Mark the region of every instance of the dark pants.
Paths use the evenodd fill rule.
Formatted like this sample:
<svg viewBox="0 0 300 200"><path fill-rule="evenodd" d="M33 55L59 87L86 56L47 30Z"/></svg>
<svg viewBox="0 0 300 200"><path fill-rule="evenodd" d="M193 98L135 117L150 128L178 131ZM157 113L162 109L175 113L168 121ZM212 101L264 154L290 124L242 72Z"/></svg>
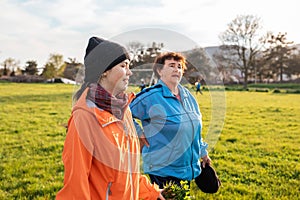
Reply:
<svg viewBox="0 0 300 200"><path fill-rule="evenodd" d="M152 184L155 183L159 186L160 189L163 189L164 186L171 182L181 187L180 181L184 181L184 180L176 178L176 177L169 176L167 177L162 177L150 174L149 175L150 179ZM188 186L190 186L190 181L188 181Z"/></svg>
<svg viewBox="0 0 300 200"><path fill-rule="evenodd" d="M202 92L200 88L198 89L197 87L196 93L196 95L199 91L201 95L202 93Z"/></svg>

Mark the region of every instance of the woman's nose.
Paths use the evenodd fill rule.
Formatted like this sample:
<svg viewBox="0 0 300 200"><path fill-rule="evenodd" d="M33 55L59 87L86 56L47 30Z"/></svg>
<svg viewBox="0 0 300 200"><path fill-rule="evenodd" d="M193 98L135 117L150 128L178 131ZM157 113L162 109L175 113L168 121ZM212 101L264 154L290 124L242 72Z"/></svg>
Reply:
<svg viewBox="0 0 300 200"><path fill-rule="evenodd" d="M127 71L127 75L131 76L133 74L131 70L128 68Z"/></svg>
<svg viewBox="0 0 300 200"><path fill-rule="evenodd" d="M176 72L180 70L180 66L176 66L174 69L175 72L176 70Z"/></svg>

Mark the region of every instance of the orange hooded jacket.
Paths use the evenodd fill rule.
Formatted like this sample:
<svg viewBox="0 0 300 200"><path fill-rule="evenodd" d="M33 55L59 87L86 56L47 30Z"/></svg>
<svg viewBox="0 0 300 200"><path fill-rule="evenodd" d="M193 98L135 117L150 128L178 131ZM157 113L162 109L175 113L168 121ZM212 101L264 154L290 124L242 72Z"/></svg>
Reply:
<svg viewBox="0 0 300 200"><path fill-rule="evenodd" d="M68 123L68 129L62 156L65 170L64 181L64 187L57 193L56 200L64 199L65 200L77 199L81 200L86 199L109 200L136 200L140 199L149 200L156 200L159 195L159 189L156 185L152 185L146 177L140 174L140 150L138 137L132 120L131 113L128 104L123 120L118 119L110 113L96 107L93 103L86 100L86 97L88 89L86 89L77 102ZM134 94L129 94L129 104L134 97Z"/></svg>

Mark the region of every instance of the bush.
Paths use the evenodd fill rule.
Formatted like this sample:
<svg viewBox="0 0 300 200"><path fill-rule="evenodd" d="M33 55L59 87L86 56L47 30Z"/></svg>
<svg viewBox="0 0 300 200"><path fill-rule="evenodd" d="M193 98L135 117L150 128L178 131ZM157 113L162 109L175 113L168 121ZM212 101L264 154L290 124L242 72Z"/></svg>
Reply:
<svg viewBox="0 0 300 200"><path fill-rule="evenodd" d="M280 93L282 92L278 89L275 89L274 88L273 93Z"/></svg>

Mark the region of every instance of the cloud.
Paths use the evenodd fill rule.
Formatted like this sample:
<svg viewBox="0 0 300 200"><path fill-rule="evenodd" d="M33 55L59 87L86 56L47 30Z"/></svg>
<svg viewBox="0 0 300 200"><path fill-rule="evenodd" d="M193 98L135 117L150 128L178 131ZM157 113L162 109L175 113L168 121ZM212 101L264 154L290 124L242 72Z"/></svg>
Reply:
<svg viewBox="0 0 300 200"><path fill-rule="evenodd" d="M288 39L300 43L299 35L300 31L298 25L299 14L297 10L296 0L285 0L284 2L275 0L270 3L268 1L254 0L241 1L239 0L229 0L225 1L217 0L187 0L183 1L171 0L118 0L114 1L108 0L54 0L50 1L42 0L2 0L0 3L1 8L0 23L0 62L9 57L15 58L23 63L29 60L37 60L39 65L44 65L49 57L50 53L61 53L66 59L69 57L75 58L82 62L88 38L94 35L106 38L112 38L124 33L138 29L153 28L165 29L170 31L174 31L187 37L202 47L209 46L219 45L220 43L218 36L221 32L225 31L228 23L234 19L238 14L251 14L256 15L261 18L266 31L280 32L287 32ZM178 42L174 39L174 43Z"/></svg>

